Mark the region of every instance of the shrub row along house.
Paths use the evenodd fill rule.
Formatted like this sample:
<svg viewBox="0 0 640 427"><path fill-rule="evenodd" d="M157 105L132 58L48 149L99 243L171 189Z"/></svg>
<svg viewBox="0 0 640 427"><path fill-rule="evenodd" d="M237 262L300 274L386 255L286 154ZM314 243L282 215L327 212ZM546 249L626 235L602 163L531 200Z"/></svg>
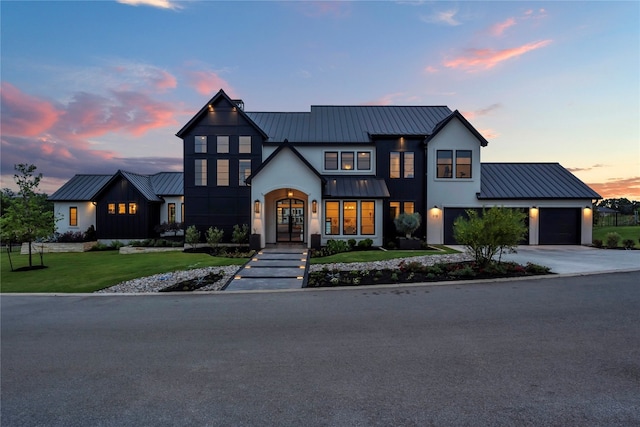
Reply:
<svg viewBox="0 0 640 427"><path fill-rule="evenodd" d="M529 234L524 244L591 244L592 201L602 197L558 163L481 163L481 150L489 143L460 113L443 106L311 106L310 112L246 112L242 101L232 99L221 89L176 135L183 140L184 174L167 173L145 176L119 171L113 176L77 175L51 196L58 213L67 214L57 225L62 232L74 227L83 228L93 221L99 239L125 239L147 237L153 234L153 226L168 220L182 221L203 231L212 226L224 229L228 240L234 224L248 224L252 233L260 235L261 246L280 243L324 244L331 239L371 239L377 247L397 237L393 219L402 212L419 212L424 220L415 234L430 244L453 244L453 222L467 210L498 205L524 211L527 215Z"/></svg>

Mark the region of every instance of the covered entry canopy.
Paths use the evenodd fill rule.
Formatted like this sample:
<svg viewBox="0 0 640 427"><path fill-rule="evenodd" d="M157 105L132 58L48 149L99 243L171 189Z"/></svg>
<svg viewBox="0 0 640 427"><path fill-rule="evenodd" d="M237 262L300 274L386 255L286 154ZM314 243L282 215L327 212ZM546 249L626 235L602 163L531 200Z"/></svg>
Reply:
<svg viewBox="0 0 640 427"><path fill-rule="evenodd" d="M325 176L326 182L323 193L323 198L366 198L373 199L390 197L390 193L384 180L370 176Z"/></svg>

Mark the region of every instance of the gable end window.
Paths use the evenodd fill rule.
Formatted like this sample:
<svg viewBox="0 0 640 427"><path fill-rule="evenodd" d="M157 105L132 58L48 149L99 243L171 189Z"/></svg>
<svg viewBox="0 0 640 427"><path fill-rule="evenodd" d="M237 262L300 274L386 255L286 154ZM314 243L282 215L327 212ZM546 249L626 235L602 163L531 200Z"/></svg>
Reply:
<svg viewBox="0 0 640 427"><path fill-rule="evenodd" d="M437 150L437 171L436 178L452 178L453 168L452 158L453 156L452 150Z"/></svg>
<svg viewBox="0 0 640 427"><path fill-rule="evenodd" d="M414 153L412 152L405 152L404 154L403 152L404 160L403 177L406 178L414 178L415 171L414 168L415 168L414 163Z"/></svg>
<svg viewBox="0 0 640 427"><path fill-rule="evenodd" d="M357 169L360 170L370 170L371 168L371 153L369 152L358 152L357 155Z"/></svg>
<svg viewBox="0 0 640 427"><path fill-rule="evenodd" d="M130 202L129 204L128 202L128 213L133 215L137 214L137 208L138 210L137 203Z"/></svg>
<svg viewBox="0 0 640 427"><path fill-rule="evenodd" d="M354 168L354 153L352 152L342 152L341 155L341 169L344 170L353 170Z"/></svg>
<svg viewBox="0 0 640 427"><path fill-rule="evenodd" d="M194 148L194 152L197 153L207 153L207 137L205 136L195 136Z"/></svg>
<svg viewBox="0 0 640 427"><path fill-rule="evenodd" d="M252 153L251 152L251 136L240 136L239 139L239 153L244 154Z"/></svg>
<svg viewBox="0 0 640 427"><path fill-rule="evenodd" d="M460 178L467 179L472 178L472 161L471 163L472 154L471 150L456 150L456 178Z"/></svg>
<svg viewBox="0 0 640 427"><path fill-rule="evenodd" d="M229 186L229 159L217 159L217 186Z"/></svg>
<svg viewBox="0 0 640 427"><path fill-rule="evenodd" d="M108 214L111 215L115 215L116 213L116 204L114 203L108 203Z"/></svg>
<svg viewBox="0 0 640 427"><path fill-rule="evenodd" d="M389 176L391 179L400 178L400 153L398 152L390 152Z"/></svg>
<svg viewBox="0 0 640 427"><path fill-rule="evenodd" d="M229 136L217 136L217 148L216 152L219 153L229 153Z"/></svg>
<svg viewBox="0 0 640 427"><path fill-rule="evenodd" d="M207 186L207 159L195 159L195 186Z"/></svg>
<svg viewBox="0 0 640 427"><path fill-rule="evenodd" d="M244 159L240 159L242 160L239 160L239 180L238 185L241 186L246 186L246 180L251 174L251 160Z"/></svg>
<svg viewBox="0 0 640 427"><path fill-rule="evenodd" d="M69 226L78 226L78 212L77 207L70 207L69 210Z"/></svg>

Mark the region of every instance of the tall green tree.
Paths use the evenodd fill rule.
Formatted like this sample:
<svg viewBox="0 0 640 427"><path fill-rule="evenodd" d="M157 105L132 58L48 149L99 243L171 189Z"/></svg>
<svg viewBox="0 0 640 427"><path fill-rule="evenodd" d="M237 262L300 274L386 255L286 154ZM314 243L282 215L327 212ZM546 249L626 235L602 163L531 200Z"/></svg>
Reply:
<svg viewBox="0 0 640 427"><path fill-rule="evenodd" d="M3 240L19 242L28 242L29 252L29 267L33 267L32 258L32 242L39 238L46 237L52 234L55 230L55 218L52 210L43 209L42 196L36 193L43 174L35 174L36 166L31 164L18 164L14 166L17 172L13 177L19 189L17 194L0 219L0 230Z"/></svg>
<svg viewBox="0 0 640 427"><path fill-rule="evenodd" d="M472 254L479 265L485 266L491 263L497 254L500 262L502 253L506 251L513 251L526 234L527 229L525 223L526 214L517 210L494 206L488 210L483 209L481 216L474 210L467 210L468 219L463 217L458 217L454 222L454 238Z"/></svg>

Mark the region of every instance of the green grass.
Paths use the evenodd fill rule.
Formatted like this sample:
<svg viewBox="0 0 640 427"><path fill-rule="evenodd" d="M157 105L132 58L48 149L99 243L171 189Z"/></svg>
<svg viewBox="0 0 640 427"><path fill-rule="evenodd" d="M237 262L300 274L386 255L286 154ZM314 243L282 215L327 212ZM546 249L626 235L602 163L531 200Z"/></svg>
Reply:
<svg viewBox="0 0 640 427"><path fill-rule="evenodd" d="M438 247L443 250L392 250L386 251L378 250L360 251L344 252L325 257L315 258L311 258L310 263L315 264L340 263L361 262L367 262L382 261L392 259L429 255L438 255L456 253L458 252L454 250L446 247Z"/></svg>
<svg viewBox="0 0 640 427"><path fill-rule="evenodd" d="M116 251L106 251L104 252L67 253L44 254L44 263L48 268L39 270L15 272L11 271L7 253L3 252L0 258L0 292L18 292L33 293L37 292L74 293L92 292L131 279L174 271L213 266L240 265L247 259L213 257L206 254L195 254L179 252L173 252L121 255ZM28 266L28 256L15 253L11 255L14 268ZM33 256L33 265L40 265L39 254Z"/></svg>
<svg viewBox="0 0 640 427"><path fill-rule="evenodd" d="M593 239L596 240L597 239L602 240L606 246L606 237L607 233L614 232L618 233L621 237L619 241L618 245L622 247L624 239L629 239L633 240L636 246L640 246L640 242L638 240L640 237L640 226L621 226L617 227L613 226L605 226L603 227L597 226L593 228Z"/></svg>

